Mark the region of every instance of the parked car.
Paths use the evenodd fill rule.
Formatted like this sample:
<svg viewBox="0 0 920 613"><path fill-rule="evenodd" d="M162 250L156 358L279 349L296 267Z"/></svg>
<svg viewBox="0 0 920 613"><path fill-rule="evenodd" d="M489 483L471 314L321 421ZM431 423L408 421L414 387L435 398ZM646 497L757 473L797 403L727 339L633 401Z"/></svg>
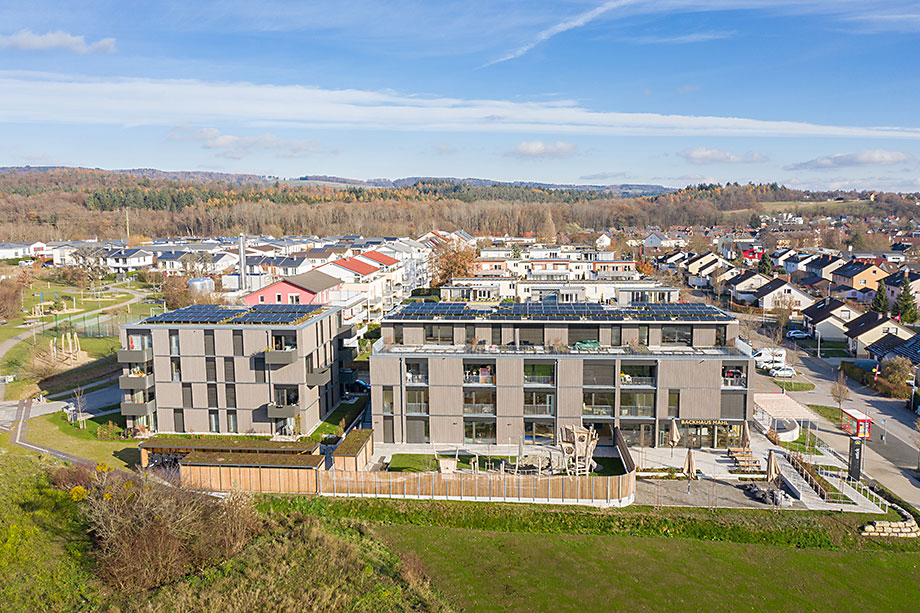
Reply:
<svg viewBox="0 0 920 613"><path fill-rule="evenodd" d="M752 358L757 362L781 361L785 363L786 355L786 350L783 348L761 348L752 355Z"/></svg>
<svg viewBox="0 0 920 613"><path fill-rule="evenodd" d="M723 376L726 378L740 378L744 376L743 369L738 368L725 369Z"/></svg>
<svg viewBox="0 0 920 613"><path fill-rule="evenodd" d="M790 378L795 377L796 373L794 369L790 366L785 365L780 367L774 368L769 371L770 377Z"/></svg>
<svg viewBox="0 0 920 613"><path fill-rule="evenodd" d="M794 329L787 332L786 334L786 338L797 340L800 339L805 339L810 338L809 334L803 330Z"/></svg>

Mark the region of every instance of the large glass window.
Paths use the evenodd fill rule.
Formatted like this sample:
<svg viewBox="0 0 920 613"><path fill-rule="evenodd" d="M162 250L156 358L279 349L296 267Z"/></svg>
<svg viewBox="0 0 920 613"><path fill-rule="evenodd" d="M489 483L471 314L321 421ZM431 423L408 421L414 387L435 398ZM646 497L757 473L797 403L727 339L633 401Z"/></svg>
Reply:
<svg viewBox="0 0 920 613"><path fill-rule="evenodd" d="M406 410L407 414L427 414L429 411L429 394L427 389L407 389L406 392L407 399Z"/></svg>
<svg viewBox="0 0 920 613"><path fill-rule="evenodd" d="M298 387L295 385L288 386L276 385L274 391L275 403L280 406L291 406L299 404L299 394Z"/></svg>
<svg viewBox="0 0 920 613"><path fill-rule="evenodd" d="M524 419L524 440L525 444L547 445L553 445L555 436L555 428L552 420L544 420Z"/></svg>
<svg viewBox="0 0 920 613"><path fill-rule="evenodd" d="M621 366L620 380L621 386L656 386L656 366L647 364L634 364L623 362Z"/></svg>
<svg viewBox="0 0 920 613"><path fill-rule="evenodd" d="M624 421L620 423L620 430L628 446L635 447L652 447L654 444L654 422L628 421Z"/></svg>
<svg viewBox="0 0 920 613"><path fill-rule="evenodd" d="M495 373L496 367L494 363L464 363L463 367L464 371L464 383L469 384L495 384Z"/></svg>
<svg viewBox="0 0 920 613"><path fill-rule="evenodd" d="M217 384L207 384L207 399L208 407L217 407L218 405Z"/></svg>
<svg viewBox="0 0 920 613"><path fill-rule="evenodd" d="M544 331L542 326L536 325L522 325L515 328L516 338L521 345L541 346L544 345Z"/></svg>
<svg viewBox="0 0 920 613"><path fill-rule="evenodd" d="M615 398L615 392L583 392L583 414L587 415L608 416L612 417L614 414Z"/></svg>
<svg viewBox="0 0 920 613"><path fill-rule="evenodd" d="M688 346L692 346L692 326L684 325L663 325L661 329L662 340L661 341L662 345Z"/></svg>
<svg viewBox="0 0 920 613"><path fill-rule="evenodd" d="M727 342L727 337L726 326L717 326L715 330L716 334L715 339L715 346L726 346Z"/></svg>
<svg viewBox="0 0 920 613"><path fill-rule="evenodd" d="M599 342L600 339L599 326L570 325L568 331L568 344L572 345L582 341L590 341Z"/></svg>
<svg viewBox="0 0 920 613"><path fill-rule="evenodd" d="M444 345L453 345L453 326L441 324L424 324L425 344Z"/></svg>
<svg viewBox="0 0 920 613"><path fill-rule="evenodd" d="M225 385L225 390L226 406L229 408L236 408L236 390L235 385L231 384Z"/></svg>
<svg viewBox="0 0 920 613"><path fill-rule="evenodd" d="M495 414L496 406L496 395L494 390L484 389L464 389L464 399L463 412L466 414Z"/></svg>
<svg viewBox="0 0 920 613"><path fill-rule="evenodd" d="M428 384L428 361L411 361L406 363L406 382L410 384Z"/></svg>
<svg viewBox="0 0 920 613"><path fill-rule="evenodd" d="M180 355L180 350L179 335L178 330L169 330L169 339L170 353L173 355Z"/></svg>
<svg viewBox="0 0 920 613"><path fill-rule="evenodd" d="M649 342L649 325L640 325L638 328L638 343L644 346L648 346Z"/></svg>
<svg viewBox="0 0 920 613"><path fill-rule="evenodd" d="M219 412L216 410L209 410L208 412L209 432L214 433L220 433Z"/></svg>
<svg viewBox="0 0 920 613"><path fill-rule="evenodd" d="M187 384L182 384L182 402L184 408L193 408L192 388L191 384L185 383Z"/></svg>
<svg viewBox="0 0 920 613"><path fill-rule="evenodd" d="M238 431L237 410L227 410L227 426L228 432L233 433L237 433Z"/></svg>
<svg viewBox="0 0 920 613"><path fill-rule="evenodd" d="M204 351L205 355L214 355L215 351L214 334L214 330L204 330Z"/></svg>
<svg viewBox="0 0 920 613"><path fill-rule="evenodd" d="M612 361L585 361L583 364L583 385L590 386L602 386L615 387L615 363Z"/></svg>
<svg viewBox="0 0 920 613"><path fill-rule="evenodd" d="M140 332L130 332L127 336L127 348L130 350L136 350L151 348L151 338L149 334Z"/></svg>
<svg viewBox="0 0 920 613"><path fill-rule="evenodd" d="M174 431L178 433L185 432L184 417L184 411L180 409L175 409L173 412L174 427Z"/></svg>
<svg viewBox="0 0 920 613"><path fill-rule="evenodd" d="M491 328L491 345L502 345L502 330L501 326L497 325L493 325Z"/></svg>
<svg viewBox="0 0 920 613"><path fill-rule="evenodd" d="M234 355L244 355L243 346L243 334L242 330L234 330L232 334L233 344L233 351Z"/></svg>
<svg viewBox="0 0 920 613"><path fill-rule="evenodd" d="M611 346L622 346L622 332L620 326L611 326Z"/></svg>
<svg viewBox="0 0 920 613"><path fill-rule="evenodd" d="M254 359L254 365L255 381L258 383L266 383L265 368L265 362L264 357L258 357Z"/></svg>
<svg viewBox="0 0 920 613"><path fill-rule="evenodd" d="M494 419L476 419L464 418L464 442L468 444L496 444L496 423Z"/></svg>
<svg viewBox="0 0 920 613"><path fill-rule="evenodd" d="M621 391L620 396L620 417L654 417L655 394L651 392L641 392Z"/></svg>
<svg viewBox="0 0 920 613"><path fill-rule="evenodd" d="M181 363L180 358L174 357L170 358L171 380L173 382L181 382Z"/></svg>
<svg viewBox="0 0 920 613"><path fill-rule="evenodd" d="M403 336L404 329L402 324L394 324L392 329L393 331L393 340L394 344L398 345L402 345L404 341L404 334Z"/></svg>
<svg viewBox="0 0 920 613"><path fill-rule="evenodd" d="M205 358L206 374L206 381L217 381L216 366L216 358L211 357Z"/></svg>
<svg viewBox="0 0 920 613"><path fill-rule="evenodd" d="M668 410L667 417L679 417L680 397L680 389L671 389L668 393Z"/></svg>
<svg viewBox="0 0 920 613"><path fill-rule="evenodd" d="M392 386L383 386L382 391L382 412L385 414L393 414L394 410L394 394Z"/></svg>
<svg viewBox="0 0 920 613"><path fill-rule="evenodd" d="M555 394L551 392L531 391L524 391L524 405L523 409L524 415L542 415L551 416L555 415Z"/></svg>
<svg viewBox="0 0 920 613"><path fill-rule="evenodd" d="M524 383L532 384L549 385L554 384L554 373L555 365L551 363L524 363Z"/></svg>
<svg viewBox="0 0 920 613"><path fill-rule="evenodd" d="M224 380L227 382L235 382L235 367L233 358L225 357L223 362L224 370Z"/></svg>

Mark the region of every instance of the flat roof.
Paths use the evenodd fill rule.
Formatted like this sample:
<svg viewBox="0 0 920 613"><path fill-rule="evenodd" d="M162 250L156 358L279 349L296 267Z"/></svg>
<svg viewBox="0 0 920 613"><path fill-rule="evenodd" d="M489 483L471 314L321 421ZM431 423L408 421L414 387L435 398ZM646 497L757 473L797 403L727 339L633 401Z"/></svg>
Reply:
<svg viewBox="0 0 920 613"><path fill-rule="evenodd" d="M312 441L273 441L266 439L242 439L208 438L162 438L154 437L141 442L137 447L149 450L156 449L221 450L225 451L244 452L250 451L257 452L288 452L284 455L293 455L299 453L311 454L318 449L319 443Z"/></svg>
<svg viewBox="0 0 920 613"><path fill-rule="evenodd" d="M322 305L292 304L259 304L250 306L200 305L193 305L144 319L138 324L180 324L263 325L292 325L301 323L323 312L326 307Z"/></svg>
<svg viewBox="0 0 920 613"><path fill-rule="evenodd" d="M325 464L325 455L303 455L256 453L229 453L196 451L188 455L179 462L183 465L218 466L259 467L271 466L276 467L319 468Z"/></svg>
<svg viewBox="0 0 920 613"><path fill-rule="evenodd" d="M753 393L753 400L754 404L775 419L787 419L817 421L818 417L813 411L782 392L770 392L766 393Z"/></svg>
<svg viewBox="0 0 920 613"><path fill-rule="evenodd" d="M651 303L628 306L612 306L595 303L561 303L546 302L504 303L491 306L461 302L437 303L414 303L403 306L388 314L383 320L388 322L422 320L489 320L586 321L593 322L597 321L680 322L728 322L736 320L733 316L713 306L696 303Z"/></svg>

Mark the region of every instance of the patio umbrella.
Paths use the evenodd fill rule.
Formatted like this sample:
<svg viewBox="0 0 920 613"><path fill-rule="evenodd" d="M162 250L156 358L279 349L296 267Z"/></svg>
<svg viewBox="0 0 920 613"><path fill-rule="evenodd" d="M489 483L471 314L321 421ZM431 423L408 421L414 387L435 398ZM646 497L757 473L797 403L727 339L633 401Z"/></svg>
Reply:
<svg viewBox="0 0 920 613"><path fill-rule="evenodd" d="M741 442L741 447L745 449L750 448L751 441L749 428L747 420L744 420L742 425Z"/></svg>
<svg viewBox="0 0 920 613"><path fill-rule="evenodd" d="M695 461L693 456L692 449L688 449L687 455L683 469L683 472L688 475L688 479L695 479L696 471L695 465Z"/></svg>
<svg viewBox="0 0 920 613"><path fill-rule="evenodd" d="M670 430L669 434L668 443L671 448L671 457L673 457L673 450L676 445L680 442L681 436L677 428L675 419L670 419Z"/></svg>
<svg viewBox="0 0 920 613"><path fill-rule="evenodd" d="M768 456L767 463L767 482L772 483L780 476L780 470L775 451L771 449Z"/></svg>

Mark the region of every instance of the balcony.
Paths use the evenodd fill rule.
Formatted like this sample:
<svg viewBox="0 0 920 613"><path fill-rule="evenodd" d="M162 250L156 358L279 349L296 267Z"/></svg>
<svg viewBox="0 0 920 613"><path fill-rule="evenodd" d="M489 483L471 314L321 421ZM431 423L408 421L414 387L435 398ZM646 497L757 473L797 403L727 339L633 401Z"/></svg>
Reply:
<svg viewBox="0 0 920 613"><path fill-rule="evenodd" d="M327 367L315 371L311 373L307 373L305 383L309 386L320 386L328 384L331 380L331 367Z"/></svg>
<svg viewBox="0 0 920 613"><path fill-rule="evenodd" d="M288 365L293 363L297 357L297 348L287 348L285 349L269 349L265 350L264 355L265 363L268 365Z"/></svg>
<svg viewBox="0 0 920 613"><path fill-rule="evenodd" d="M464 384L474 384L495 385L495 377L493 374L473 373L464 373L464 379L463 377Z"/></svg>
<svg viewBox="0 0 920 613"><path fill-rule="evenodd" d="M744 375L739 377L722 377L722 387L735 388L747 388L747 379Z"/></svg>
<svg viewBox="0 0 920 613"><path fill-rule="evenodd" d="M477 414L494 415L496 411L496 408L494 404L484 403L465 403L463 406L463 414Z"/></svg>
<svg viewBox="0 0 920 613"><path fill-rule="evenodd" d="M410 371L406 373L406 383L410 385L427 385L429 381L428 374L426 373L419 373Z"/></svg>
<svg viewBox="0 0 920 613"><path fill-rule="evenodd" d="M621 375L621 386L632 387L656 387L656 381L655 377L642 377L626 375Z"/></svg>
<svg viewBox="0 0 920 613"><path fill-rule="evenodd" d="M554 376L550 375L529 375L525 374L523 380L524 384L543 385L554 385Z"/></svg>
<svg viewBox="0 0 920 613"><path fill-rule="evenodd" d="M119 349L117 353L117 359L119 363L141 363L150 361L153 357L153 352L151 347L141 349Z"/></svg>
<svg viewBox="0 0 920 613"><path fill-rule="evenodd" d="M357 325L351 324L343 324L343 325L337 329L335 336L342 339L349 339L357 336L358 330Z"/></svg>
<svg viewBox="0 0 920 613"><path fill-rule="evenodd" d="M267 407L268 411L268 417L273 419L278 418L291 418L296 416L300 407L296 404L279 404L275 402L270 402Z"/></svg>
<svg viewBox="0 0 920 613"><path fill-rule="evenodd" d="M587 416L591 416L614 417L614 407L611 405L583 405L583 415Z"/></svg>
<svg viewBox="0 0 920 613"><path fill-rule="evenodd" d="M155 400L152 399L146 402L136 402L132 400L123 400L121 403L121 414L125 416L139 417L153 414L156 408Z"/></svg>
<svg viewBox="0 0 920 613"><path fill-rule="evenodd" d="M623 406L620 406L620 417L654 417L654 407Z"/></svg>
<svg viewBox="0 0 920 613"><path fill-rule="evenodd" d="M429 412L429 403L418 403L408 402L406 405L406 414L420 414L427 415Z"/></svg>
<svg viewBox="0 0 920 613"><path fill-rule="evenodd" d="M153 374L146 374L137 375L129 374L120 376L118 380L120 389L125 390L144 390L153 387L154 383L154 378Z"/></svg>
<svg viewBox="0 0 920 613"><path fill-rule="evenodd" d="M554 408L552 405L542 404L523 404L523 415L540 416L555 416Z"/></svg>

